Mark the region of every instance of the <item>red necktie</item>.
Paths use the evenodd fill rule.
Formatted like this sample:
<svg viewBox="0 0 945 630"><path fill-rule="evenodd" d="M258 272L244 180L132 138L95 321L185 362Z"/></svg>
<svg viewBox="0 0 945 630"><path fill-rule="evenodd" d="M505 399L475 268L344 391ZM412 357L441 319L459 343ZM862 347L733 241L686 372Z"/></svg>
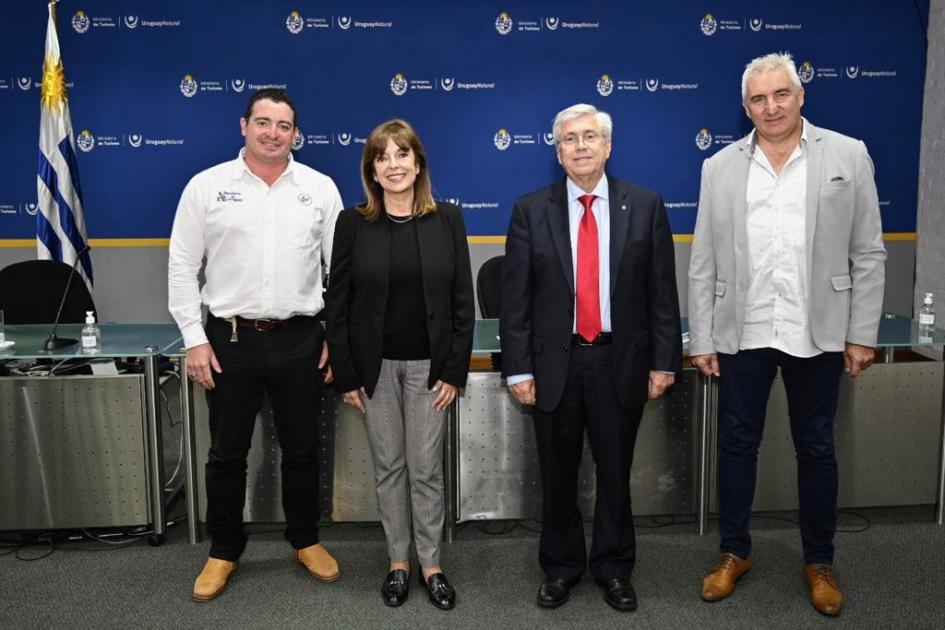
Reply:
<svg viewBox="0 0 945 630"><path fill-rule="evenodd" d="M599 272L599 241L597 224L592 211L592 205L596 195L584 195L578 198L585 208L578 231L577 262L577 288L576 292L577 312L577 332L586 341L591 342L601 331Z"/></svg>

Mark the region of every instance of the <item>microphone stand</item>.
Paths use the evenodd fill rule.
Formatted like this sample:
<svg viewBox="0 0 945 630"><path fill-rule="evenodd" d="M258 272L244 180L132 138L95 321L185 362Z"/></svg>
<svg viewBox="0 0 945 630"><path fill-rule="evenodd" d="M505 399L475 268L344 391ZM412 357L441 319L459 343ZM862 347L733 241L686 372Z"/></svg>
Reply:
<svg viewBox="0 0 945 630"><path fill-rule="evenodd" d="M69 292L73 278L76 274L77 267L83 254L90 248L86 245L83 249L78 252L72 267L70 273L55 320L53 328L46 340L43 347L47 351L52 351L75 344L79 340L67 338L59 338L56 333L63 308Z"/></svg>

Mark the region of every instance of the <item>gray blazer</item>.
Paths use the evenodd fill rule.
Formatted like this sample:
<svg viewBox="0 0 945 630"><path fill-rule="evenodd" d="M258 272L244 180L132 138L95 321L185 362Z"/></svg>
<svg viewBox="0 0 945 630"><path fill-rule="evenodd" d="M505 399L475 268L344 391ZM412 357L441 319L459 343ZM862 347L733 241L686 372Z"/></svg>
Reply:
<svg viewBox="0 0 945 630"><path fill-rule="evenodd" d="M810 326L814 344L823 351L843 351L845 342L875 347L883 302L885 253L873 165L863 142L808 124L806 228ZM751 160L745 137L718 152L703 163L698 211L689 269L688 306L691 355L737 352L742 331L746 296L751 280L746 223L748 175Z"/></svg>

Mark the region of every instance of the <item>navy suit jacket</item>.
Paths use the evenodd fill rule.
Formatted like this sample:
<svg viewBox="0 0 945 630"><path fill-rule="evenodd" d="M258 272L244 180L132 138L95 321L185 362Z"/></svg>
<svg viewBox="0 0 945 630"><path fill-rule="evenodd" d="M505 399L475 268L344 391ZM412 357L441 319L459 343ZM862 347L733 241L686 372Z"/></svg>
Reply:
<svg viewBox="0 0 945 630"><path fill-rule="evenodd" d="M528 373L535 375L537 408L551 413L560 401L567 377L574 318L575 291L569 229L566 179L522 197L514 205L509 228L502 274L500 335L504 376ZM652 191L608 177L611 233L610 254L611 323L614 342L614 370L620 404L627 409L646 403L650 370L674 372L681 370L681 334L672 237L662 199Z"/></svg>

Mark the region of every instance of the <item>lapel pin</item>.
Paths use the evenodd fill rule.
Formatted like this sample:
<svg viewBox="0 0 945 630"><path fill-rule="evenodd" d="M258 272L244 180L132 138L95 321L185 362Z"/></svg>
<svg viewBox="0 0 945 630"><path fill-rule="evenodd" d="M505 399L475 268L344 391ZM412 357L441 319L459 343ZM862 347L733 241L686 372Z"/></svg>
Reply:
<svg viewBox="0 0 945 630"><path fill-rule="evenodd" d="M627 206L625 205L621 205L621 209L624 210L628 209L627 208Z"/></svg>

